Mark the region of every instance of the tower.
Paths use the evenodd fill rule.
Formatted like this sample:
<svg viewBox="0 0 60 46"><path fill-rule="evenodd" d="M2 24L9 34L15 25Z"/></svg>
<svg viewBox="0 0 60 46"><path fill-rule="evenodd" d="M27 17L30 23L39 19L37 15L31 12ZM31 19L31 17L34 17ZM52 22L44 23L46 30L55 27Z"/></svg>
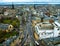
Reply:
<svg viewBox="0 0 60 46"><path fill-rule="evenodd" d="M14 4L12 2L12 9L14 9Z"/></svg>

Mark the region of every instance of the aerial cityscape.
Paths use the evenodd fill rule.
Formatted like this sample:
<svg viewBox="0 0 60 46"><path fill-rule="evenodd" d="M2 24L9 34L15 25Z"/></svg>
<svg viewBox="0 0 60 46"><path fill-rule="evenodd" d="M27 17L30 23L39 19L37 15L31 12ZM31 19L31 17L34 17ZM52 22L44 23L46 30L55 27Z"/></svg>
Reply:
<svg viewBox="0 0 60 46"><path fill-rule="evenodd" d="M12 4L10 5L0 5L0 46L60 46L60 5L58 4L17 4L19 5L15 4L16 5Z"/></svg>

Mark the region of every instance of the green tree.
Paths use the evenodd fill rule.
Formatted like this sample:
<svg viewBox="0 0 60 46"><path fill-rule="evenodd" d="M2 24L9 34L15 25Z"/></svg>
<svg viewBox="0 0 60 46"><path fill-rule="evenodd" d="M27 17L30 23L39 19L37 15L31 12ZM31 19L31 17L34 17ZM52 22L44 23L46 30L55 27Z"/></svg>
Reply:
<svg viewBox="0 0 60 46"><path fill-rule="evenodd" d="M16 26L17 21L16 23L16 21L12 21L11 25L12 24L15 28Z"/></svg>
<svg viewBox="0 0 60 46"><path fill-rule="evenodd" d="M4 20L3 23L5 23L10 24L11 20Z"/></svg>

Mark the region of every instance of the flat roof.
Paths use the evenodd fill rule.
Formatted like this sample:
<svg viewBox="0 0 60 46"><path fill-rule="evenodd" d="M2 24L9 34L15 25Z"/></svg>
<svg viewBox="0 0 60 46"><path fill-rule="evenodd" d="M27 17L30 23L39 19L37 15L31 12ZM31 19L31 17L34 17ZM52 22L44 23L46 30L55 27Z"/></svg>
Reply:
<svg viewBox="0 0 60 46"><path fill-rule="evenodd" d="M53 30L54 28L54 26L52 24L48 23L42 23L38 25L39 30Z"/></svg>

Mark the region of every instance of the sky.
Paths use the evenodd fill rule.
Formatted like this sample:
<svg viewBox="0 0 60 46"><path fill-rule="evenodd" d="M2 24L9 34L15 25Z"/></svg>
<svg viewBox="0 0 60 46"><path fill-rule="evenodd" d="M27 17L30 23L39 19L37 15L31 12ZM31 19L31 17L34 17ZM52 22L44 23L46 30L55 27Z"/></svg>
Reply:
<svg viewBox="0 0 60 46"><path fill-rule="evenodd" d="M60 2L60 0L0 0L0 2Z"/></svg>
<svg viewBox="0 0 60 46"><path fill-rule="evenodd" d="M36 2L34 3L41 2L45 3L43 2L48 3L59 3L60 5L60 0L0 0L0 3L12 2L14 3L15 2L22 2L20 3L26 2L24 3L29 2Z"/></svg>

